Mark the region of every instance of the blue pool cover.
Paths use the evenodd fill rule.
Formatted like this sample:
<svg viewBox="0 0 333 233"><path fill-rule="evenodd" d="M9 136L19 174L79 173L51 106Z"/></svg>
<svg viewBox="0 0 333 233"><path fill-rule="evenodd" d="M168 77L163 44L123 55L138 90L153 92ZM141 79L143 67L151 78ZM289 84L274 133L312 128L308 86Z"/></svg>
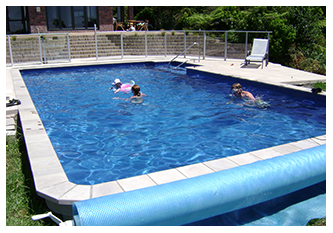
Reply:
<svg viewBox="0 0 333 233"><path fill-rule="evenodd" d="M76 225L97 226L135 226L144 225L149 226L158 225L162 226L173 225L202 225L198 221L218 216L225 216L221 221L226 225L303 225L315 215L319 217L326 217L326 193L325 189L326 171L326 145L316 147L234 168L192 178L132 191L82 201L73 203L73 217ZM298 200L295 204L290 199ZM304 194L296 193L305 190ZM213 222L211 225L220 225ZM265 202L264 206L260 205Z"/></svg>

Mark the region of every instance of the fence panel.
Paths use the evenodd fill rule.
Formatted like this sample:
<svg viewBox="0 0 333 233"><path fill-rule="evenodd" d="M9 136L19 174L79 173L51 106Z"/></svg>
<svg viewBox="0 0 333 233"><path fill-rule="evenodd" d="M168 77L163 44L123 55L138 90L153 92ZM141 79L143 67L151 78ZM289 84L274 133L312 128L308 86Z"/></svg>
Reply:
<svg viewBox="0 0 333 233"><path fill-rule="evenodd" d="M174 31L170 32L166 32L166 37L167 55L176 55L180 53L184 50L184 32Z"/></svg>
<svg viewBox="0 0 333 233"><path fill-rule="evenodd" d="M156 32L154 33L147 33L147 55L150 56L154 56L158 55L165 56L165 33L163 32Z"/></svg>
<svg viewBox="0 0 333 233"><path fill-rule="evenodd" d="M254 38L269 38L269 31L227 31L175 30L173 31L150 31L120 32L116 31L108 32L104 32L74 33L70 35L65 33L51 33L20 35L10 35L6 36L6 64L10 65L27 62L34 63L45 63L65 61L71 62L71 59L82 58L104 58L120 56L121 60L125 56L175 56L182 53L180 57L185 57L187 56L196 57L200 54L200 59L204 59L207 57L212 57L228 59L244 59L252 44ZM198 45L191 46L196 41ZM190 45L191 47L184 52Z"/></svg>
<svg viewBox="0 0 333 233"><path fill-rule="evenodd" d="M98 57L101 58L106 57L121 56L121 38L120 33L106 32L99 32L101 33L97 33Z"/></svg>
<svg viewBox="0 0 333 233"><path fill-rule="evenodd" d="M198 44L193 46L185 52L186 55L195 56L193 57L198 57L199 52L200 54L200 59L202 59L204 54L204 32L202 31L188 31L185 33L186 39L186 48L187 48L193 44L195 42L199 43Z"/></svg>
<svg viewBox="0 0 333 233"><path fill-rule="evenodd" d="M225 32L221 32L207 31L206 34L206 47L205 56L210 57L216 57L221 58L225 56Z"/></svg>
<svg viewBox="0 0 333 233"><path fill-rule="evenodd" d="M42 57L43 63L60 62L67 61L67 63L70 59L68 48L67 34L43 34L41 35L42 51Z"/></svg>
<svg viewBox="0 0 333 233"><path fill-rule="evenodd" d="M141 32L143 31L139 32L129 32L123 33L123 40L124 56L133 55L139 55L144 56L145 54L145 32Z"/></svg>
<svg viewBox="0 0 333 233"><path fill-rule="evenodd" d="M36 63L34 62L41 63L40 50L38 35L13 35L9 36L11 48L12 58L12 63L24 63L29 62ZM7 35L6 44L6 64L10 64L11 62L9 50L8 36Z"/></svg>

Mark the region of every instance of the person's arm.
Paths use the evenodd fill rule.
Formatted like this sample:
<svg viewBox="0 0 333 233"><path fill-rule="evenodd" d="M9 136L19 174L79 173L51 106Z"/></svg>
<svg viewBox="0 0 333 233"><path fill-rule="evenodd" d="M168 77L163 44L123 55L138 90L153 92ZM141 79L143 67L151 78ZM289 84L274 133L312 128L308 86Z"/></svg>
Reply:
<svg viewBox="0 0 333 233"><path fill-rule="evenodd" d="M113 99L121 99L127 101L128 101L132 98L127 99L118 97L114 97Z"/></svg>
<svg viewBox="0 0 333 233"><path fill-rule="evenodd" d="M255 100L254 96L249 92L245 92L246 97L250 98L251 100Z"/></svg>

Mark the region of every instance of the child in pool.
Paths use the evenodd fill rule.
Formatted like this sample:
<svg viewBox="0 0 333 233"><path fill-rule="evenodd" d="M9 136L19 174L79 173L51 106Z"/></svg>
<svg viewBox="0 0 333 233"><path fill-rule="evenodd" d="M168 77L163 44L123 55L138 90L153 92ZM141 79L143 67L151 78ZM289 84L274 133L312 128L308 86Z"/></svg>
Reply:
<svg viewBox="0 0 333 233"><path fill-rule="evenodd" d="M113 85L117 88L116 89L114 93L116 93L120 91L122 83L121 83L120 79L115 79L113 83L111 84ZM112 87L110 87L110 90L114 88Z"/></svg>
<svg viewBox="0 0 333 233"><path fill-rule="evenodd" d="M146 96L147 96L147 95L141 92L140 91L140 86L136 85L133 85L131 89L131 90L133 94L134 95L127 99L116 97L112 98L115 99L123 99L127 101L131 101L133 103L141 103L143 102L143 98L141 97Z"/></svg>
<svg viewBox="0 0 333 233"><path fill-rule="evenodd" d="M233 96L241 98L245 100L255 101L255 99L253 95L249 92L247 91L243 91L242 89L242 85L240 83L236 83L232 85L232 88L231 86Z"/></svg>

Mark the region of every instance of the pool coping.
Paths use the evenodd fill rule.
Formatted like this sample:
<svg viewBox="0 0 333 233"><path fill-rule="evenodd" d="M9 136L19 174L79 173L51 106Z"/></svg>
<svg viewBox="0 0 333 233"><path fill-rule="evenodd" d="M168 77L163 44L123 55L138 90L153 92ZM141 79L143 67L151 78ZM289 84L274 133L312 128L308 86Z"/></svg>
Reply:
<svg viewBox="0 0 333 233"><path fill-rule="evenodd" d="M66 216L71 216L71 206L73 202L134 190L190 178L239 166L274 157L279 156L321 145L326 143L326 135L323 135L281 145L214 160L180 167L147 174L94 185L78 185L69 181L63 169L36 109L21 75L19 70L36 68L28 65L28 67L18 68L14 67L10 69L11 74L16 97L21 100L22 104L18 108L23 132L36 191L38 195L45 199L50 209ZM304 91L304 88L286 84L288 88L292 88ZM53 66L36 66L39 68L48 68ZM83 65L81 64L71 64L68 66ZM114 64L106 60L105 64ZM123 60L118 63L127 63ZM272 85L285 85L275 83ZM146 60L138 62L148 62Z"/></svg>

